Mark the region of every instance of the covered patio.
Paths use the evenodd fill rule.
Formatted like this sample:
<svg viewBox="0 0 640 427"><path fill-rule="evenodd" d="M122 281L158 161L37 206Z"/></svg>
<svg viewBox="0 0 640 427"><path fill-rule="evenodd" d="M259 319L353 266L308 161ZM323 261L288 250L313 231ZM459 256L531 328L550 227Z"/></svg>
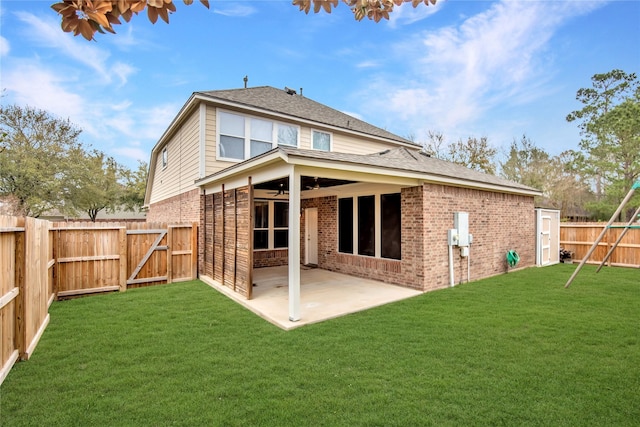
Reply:
<svg viewBox="0 0 640 427"><path fill-rule="evenodd" d="M367 279L360 278L316 268L301 267L300 272L300 310L302 315L298 321L291 321L288 315L289 295L287 266L253 269L253 299L247 299L231 289L205 277L203 281L266 320L283 329L288 330L305 325L319 322L419 295L421 291Z"/></svg>

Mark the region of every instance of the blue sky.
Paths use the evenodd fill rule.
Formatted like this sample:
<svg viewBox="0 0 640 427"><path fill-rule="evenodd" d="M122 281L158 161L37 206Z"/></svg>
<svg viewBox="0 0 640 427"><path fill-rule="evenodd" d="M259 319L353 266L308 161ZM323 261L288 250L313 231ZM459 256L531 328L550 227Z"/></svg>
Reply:
<svg viewBox="0 0 640 427"><path fill-rule="evenodd" d="M332 14L303 14L288 1L238 1L212 0L209 11L197 2L189 7L176 0L177 12L171 15L169 26L161 21L152 26L143 14L115 28L118 34L96 35L97 43L60 31L60 19L50 8L52 1L3 0L0 4L0 87L5 90L1 103L34 106L71 121L82 129L81 141L103 151L127 166L135 167L138 159L148 161L151 148L192 92L243 87L243 76L249 76L249 86L303 87L303 95L403 136L425 142L429 130L442 132L449 143L461 138L486 136L492 146L504 151L512 141L524 134L553 155L568 149L577 149L580 137L576 124L564 121L567 114L581 106L575 99L577 89L591 86L591 76L618 68L628 72L640 73L640 1L465 1L451 0L439 2L436 7L396 8L389 22L356 21L343 2Z"/></svg>

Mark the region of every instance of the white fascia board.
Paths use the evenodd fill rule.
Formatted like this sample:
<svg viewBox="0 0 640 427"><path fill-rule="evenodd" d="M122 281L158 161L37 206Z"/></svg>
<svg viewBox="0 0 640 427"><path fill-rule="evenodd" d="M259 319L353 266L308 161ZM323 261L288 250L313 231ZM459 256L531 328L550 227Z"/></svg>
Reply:
<svg viewBox="0 0 640 427"><path fill-rule="evenodd" d="M209 188L211 184L217 183L223 181L225 182L225 188L227 188L227 182L238 176L243 177L254 176L254 170L258 170L262 169L267 170L269 175L273 170L275 174L280 173L277 166L272 165L280 160L286 163L285 154L280 150L276 150L264 156L259 156L255 158L230 167L208 177L195 181L196 186ZM264 182L259 179L265 179L259 175L252 183ZM286 176L286 172L285 174L281 176Z"/></svg>
<svg viewBox="0 0 640 427"><path fill-rule="evenodd" d="M333 169L343 172L341 175L339 172L335 178L340 179L348 179L361 181L395 183L399 185L406 185L407 180L414 180L417 185L424 182L449 185L458 187L473 188L495 192L517 194L533 196L541 195L541 192L515 188L488 183L465 180L451 177L447 177L420 172L416 172L359 164L298 157L291 153L288 157L290 164L327 169ZM371 179L374 175L379 175L380 179ZM357 179L358 174L364 178ZM353 179L348 177L353 175Z"/></svg>
<svg viewBox="0 0 640 427"><path fill-rule="evenodd" d="M262 115L267 115L307 125L310 127L320 127L361 137L364 136L367 138L386 143L391 143L396 145L418 150L420 147L416 145L365 133L343 128L336 126L294 116L242 104L213 97L209 97L198 94L198 98L221 106L232 107L245 111L248 111Z"/></svg>

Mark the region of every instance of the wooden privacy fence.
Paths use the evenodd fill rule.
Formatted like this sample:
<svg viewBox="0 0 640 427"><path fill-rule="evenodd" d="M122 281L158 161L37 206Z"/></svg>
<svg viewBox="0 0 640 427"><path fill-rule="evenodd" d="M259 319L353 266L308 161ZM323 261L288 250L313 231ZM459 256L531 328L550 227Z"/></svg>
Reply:
<svg viewBox="0 0 640 427"><path fill-rule="evenodd" d="M573 253L573 260L582 260L597 238L602 231L605 225L604 223L587 223L573 224L569 223L560 225L560 246L565 249ZM613 266L632 267L640 267L640 228L631 228L626 233L607 262L607 265ZM610 249L614 244L624 229L622 224L613 224L607 231L604 237L595 250L588 262L592 264L600 264Z"/></svg>
<svg viewBox="0 0 640 427"><path fill-rule="evenodd" d="M54 288L58 297L63 297L97 292L124 291L129 287L134 287L191 280L197 277L197 224L133 223L106 223L96 226L91 223L54 223L52 229L54 236L55 267L56 271Z"/></svg>
<svg viewBox="0 0 640 427"><path fill-rule="evenodd" d="M34 350L49 321L48 309L55 298L109 291L124 291L129 287L134 287L191 280L197 278L197 224L111 223L56 223L32 218L0 216L0 385L18 359L28 359Z"/></svg>
<svg viewBox="0 0 640 427"><path fill-rule="evenodd" d="M0 215L0 385L18 358L28 359L34 350L49 321L48 309L54 298L52 286L53 270L53 250L49 233L49 222L32 218L19 218Z"/></svg>

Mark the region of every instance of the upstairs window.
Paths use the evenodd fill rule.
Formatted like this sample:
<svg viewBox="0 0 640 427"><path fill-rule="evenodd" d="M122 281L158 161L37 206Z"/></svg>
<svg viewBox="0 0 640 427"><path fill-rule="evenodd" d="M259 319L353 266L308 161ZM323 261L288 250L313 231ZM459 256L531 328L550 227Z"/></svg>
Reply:
<svg viewBox="0 0 640 427"><path fill-rule="evenodd" d="M219 146L220 150L220 157L240 160L244 160L245 156L245 120L243 116L222 112L220 112L220 142Z"/></svg>
<svg viewBox="0 0 640 427"><path fill-rule="evenodd" d="M312 133L312 147L314 150L327 151L331 151L331 134L329 133L313 130Z"/></svg>
<svg viewBox="0 0 640 427"><path fill-rule="evenodd" d="M263 154L279 145L298 147L299 143L299 127L272 121L223 111L218 111L218 148L217 155L219 159L240 161Z"/></svg>
<svg viewBox="0 0 640 427"><path fill-rule="evenodd" d="M167 167L168 161L168 154L167 147L166 147L162 150L161 159L162 163L162 167L163 169Z"/></svg>
<svg viewBox="0 0 640 427"><path fill-rule="evenodd" d="M251 119L251 133L250 152L250 156L253 157L266 152L272 149L273 127L273 123L269 121L258 119Z"/></svg>
<svg viewBox="0 0 640 427"><path fill-rule="evenodd" d="M278 127L278 145L283 145L297 147L298 143L298 128L294 126L280 124Z"/></svg>

